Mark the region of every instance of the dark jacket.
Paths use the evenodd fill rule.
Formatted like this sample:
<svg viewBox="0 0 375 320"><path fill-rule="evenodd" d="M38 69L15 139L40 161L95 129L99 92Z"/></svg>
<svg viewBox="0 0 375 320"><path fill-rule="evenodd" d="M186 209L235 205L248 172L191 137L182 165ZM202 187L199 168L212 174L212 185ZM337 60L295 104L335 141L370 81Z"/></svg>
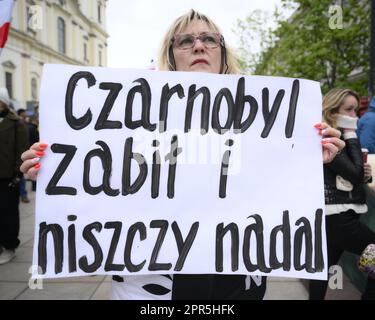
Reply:
<svg viewBox="0 0 375 320"><path fill-rule="evenodd" d="M19 169L21 164L21 154L27 149L29 144L28 135L28 130L26 126L20 122L19 117L13 113L9 111L7 111L5 116L0 123L0 179L6 179L13 178L20 175Z"/></svg>
<svg viewBox="0 0 375 320"><path fill-rule="evenodd" d="M361 149L358 139L352 138L345 140L346 145L344 149L336 156L332 162L324 165L325 202L327 204L366 204L366 196L364 188L364 173ZM343 191L342 182L350 189L352 184L352 190Z"/></svg>
<svg viewBox="0 0 375 320"><path fill-rule="evenodd" d="M25 124L27 125L29 134L29 145L31 146L35 143L39 141L39 133L38 128L35 124L31 123L30 123Z"/></svg>

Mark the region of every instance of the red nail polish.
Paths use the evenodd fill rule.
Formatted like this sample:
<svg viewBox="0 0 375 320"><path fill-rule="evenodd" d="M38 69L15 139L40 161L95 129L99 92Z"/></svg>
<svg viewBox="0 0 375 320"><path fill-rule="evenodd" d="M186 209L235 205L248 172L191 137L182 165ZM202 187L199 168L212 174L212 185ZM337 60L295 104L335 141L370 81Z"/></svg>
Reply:
<svg viewBox="0 0 375 320"><path fill-rule="evenodd" d="M44 149L48 147L48 144L42 143L38 146L40 146L40 148Z"/></svg>
<svg viewBox="0 0 375 320"><path fill-rule="evenodd" d="M36 151L36 155L39 156L43 156L46 154L42 151Z"/></svg>
<svg viewBox="0 0 375 320"><path fill-rule="evenodd" d="M316 124L313 126L317 129L321 129L321 124L319 123L317 124Z"/></svg>
<svg viewBox="0 0 375 320"><path fill-rule="evenodd" d="M35 165L34 166L35 169L38 169L42 166L40 165L42 164L38 163Z"/></svg>
<svg viewBox="0 0 375 320"><path fill-rule="evenodd" d="M322 140L322 143L323 145L328 143L328 141L324 140Z"/></svg>

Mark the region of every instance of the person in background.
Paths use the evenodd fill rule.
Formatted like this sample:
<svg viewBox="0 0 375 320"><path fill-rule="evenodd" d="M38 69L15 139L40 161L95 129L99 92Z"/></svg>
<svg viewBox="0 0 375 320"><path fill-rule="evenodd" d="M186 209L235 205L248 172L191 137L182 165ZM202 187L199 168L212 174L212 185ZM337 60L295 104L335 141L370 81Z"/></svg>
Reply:
<svg viewBox="0 0 375 320"><path fill-rule="evenodd" d="M369 104L369 108L367 112L359 119L357 132L361 146L364 148L368 149L370 154L375 154L375 97L373 97Z"/></svg>
<svg viewBox="0 0 375 320"><path fill-rule="evenodd" d="M20 178L24 175L20 172L21 154L29 147L28 138L28 134L26 126L22 123L17 115L9 110L10 99L6 88L0 86L0 265L9 262L15 255L15 250L18 246L20 242L18 238L19 230L19 184Z"/></svg>
<svg viewBox="0 0 375 320"><path fill-rule="evenodd" d="M34 110L35 110L29 117L28 127L29 131L29 140L30 146L31 146L39 141L39 127L38 110L38 106L35 106ZM35 180L31 180L32 185L31 189L32 191L36 191L36 182Z"/></svg>
<svg viewBox="0 0 375 320"><path fill-rule="evenodd" d="M216 299L233 299L237 300L244 299L250 300L263 298L266 288L266 278L261 276L200 274L188 275L183 274L173 275L154 275L117 276L113 277L112 288L112 295L113 299L177 300L184 299L197 299L201 300ZM228 47L217 25L205 15L192 10L178 18L172 25L165 35L160 52L159 63L159 71L178 71L201 72L220 74L240 74L234 54ZM327 162L332 160L339 150L343 148L344 142L339 139L340 132L323 123L316 126L323 135L323 161ZM43 143L37 143L22 155L23 162L21 170L34 180L40 168L39 160L41 152L48 146Z"/></svg>
<svg viewBox="0 0 375 320"><path fill-rule="evenodd" d="M28 197L26 185L26 181L23 175L22 175L20 179L19 185L20 187L20 195L21 201L25 203L29 203L30 201ZM25 109L18 109L17 112L21 122L26 126L28 126L28 121L26 111Z"/></svg>
<svg viewBox="0 0 375 320"><path fill-rule="evenodd" d="M356 111L359 105L359 97L355 92L349 89L332 89L323 97L323 117L326 123L342 132L342 138L345 142L346 146L330 163L324 164L324 177L326 212L326 229L327 237L328 269L337 263L345 250L358 255L367 254L370 249L375 242L375 233L359 221L360 215L367 213L366 196L364 185L371 177L371 166L364 164L360 144L356 134L357 120ZM329 281L311 280L309 290L309 300L324 300ZM367 286L362 298L375 300L375 278L368 277Z"/></svg>

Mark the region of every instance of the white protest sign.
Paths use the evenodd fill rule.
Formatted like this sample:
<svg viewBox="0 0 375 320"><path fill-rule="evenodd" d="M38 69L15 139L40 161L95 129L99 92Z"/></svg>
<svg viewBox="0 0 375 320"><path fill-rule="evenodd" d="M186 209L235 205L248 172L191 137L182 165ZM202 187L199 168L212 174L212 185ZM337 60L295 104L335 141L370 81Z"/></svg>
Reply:
<svg viewBox="0 0 375 320"><path fill-rule="evenodd" d="M96 68L60 65L45 65L41 89L40 114L41 141L49 144L39 173L37 189L35 242L33 264L40 266L42 277L61 277L100 274L190 274L248 274L320 279L326 278L326 250L321 137L313 125L321 121L321 96L319 83L308 80L272 77Z"/></svg>

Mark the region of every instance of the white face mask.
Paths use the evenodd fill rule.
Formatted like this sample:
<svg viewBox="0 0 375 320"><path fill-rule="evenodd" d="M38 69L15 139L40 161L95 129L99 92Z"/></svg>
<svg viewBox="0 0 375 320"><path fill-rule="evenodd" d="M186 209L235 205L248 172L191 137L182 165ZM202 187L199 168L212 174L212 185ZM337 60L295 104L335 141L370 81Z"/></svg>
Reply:
<svg viewBox="0 0 375 320"><path fill-rule="evenodd" d="M357 129L357 126L358 118L354 117L347 116L345 115L337 114L337 120L336 125L338 128L351 129Z"/></svg>

